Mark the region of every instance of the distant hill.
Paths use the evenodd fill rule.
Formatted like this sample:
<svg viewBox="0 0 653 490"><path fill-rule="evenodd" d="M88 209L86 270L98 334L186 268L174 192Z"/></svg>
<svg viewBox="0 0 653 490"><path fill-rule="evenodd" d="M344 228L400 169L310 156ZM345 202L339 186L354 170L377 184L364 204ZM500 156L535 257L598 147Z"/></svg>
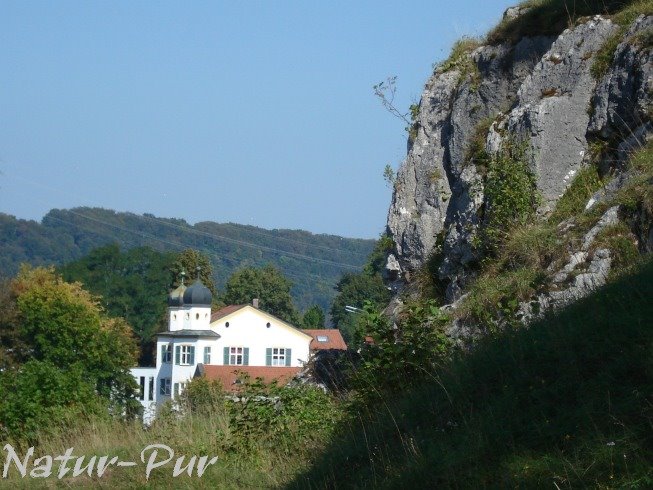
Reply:
<svg viewBox="0 0 653 490"><path fill-rule="evenodd" d="M161 251L178 251L188 248L197 249L209 256L214 268L214 280L220 289L234 270L246 266L259 266L270 263L278 267L294 283L293 294L296 305L302 310L313 304L318 304L327 311L335 294L334 286L343 273L359 270L374 246L375 240L345 238L333 235L317 234L299 230L269 230L251 226L231 223L201 222L192 226L182 219L159 218L150 214L140 215L98 208L79 207L67 210L52 209L39 223L0 213L0 275L13 276L22 262L34 265L61 264L80 258L93 249L111 243L118 243L124 248L148 246Z"/></svg>

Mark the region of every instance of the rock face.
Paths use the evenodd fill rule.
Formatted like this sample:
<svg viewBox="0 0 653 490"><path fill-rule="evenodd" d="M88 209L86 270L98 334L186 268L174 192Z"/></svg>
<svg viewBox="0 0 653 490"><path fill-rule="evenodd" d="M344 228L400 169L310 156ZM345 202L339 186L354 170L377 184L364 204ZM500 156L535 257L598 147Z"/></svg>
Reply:
<svg viewBox="0 0 653 490"><path fill-rule="evenodd" d="M410 145L409 153L398 172L388 217L387 228L396 245L396 256L404 274L420 267L432 252L438 238L446 228L452 228L452 233L464 235L464 231L455 227L475 220L476 211L482 201L482 194L478 192L480 178L472 166L465 166L465 153L469 144L469 137L480 122L512 106L516 99L517 89L552 42L552 38L539 37L524 39L515 46L486 46L476 49L472 54L473 66L478 70L479 80L465 79L459 70L436 72L427 83L421 98L417 133ZM469 250L455 251L459 256L457 262L471 259ZM460 241L457 236L447 240Z"/></svg>
<svg viewBox="0 0 653 490"><path fill-rule="evenodd" d="M611 21L598 17L573 29L564 31L519 88L517 105L501 123L494 125L490 139L495 147L490 149L497 151L501 145L503 132L519 140L527 140L530 145L531 168L537 177L537 186L544 199L544 205L547 210L563 193L571 178L578 170L587 151L586 135L590 118L588 111L596 83L590 72L592 56L616 29Z"/></svg>
<svg viewBox="0 0 653 490"><path fill-rule="evenodd" d="M642 49L641 42L637 37L649 34L653 24L653 17L640 16L633 24L617 48L613 63L608 71L599 82L594 95L592 115L588 129L588 133L597 134L604 138L620 137L625 140L650 120L651 93L653 89L653 54L650 50Z"/></svg>
<svg viewBox="0 0 653 490"><path fill-rule="evenodd" d="M588 157L588 138L611 138L622 134L624 155L642 142L650 130L651 96L653 80L653 60L651 51L636 41L651 31L653 17L640 17L630 27L618 47L608 72L598 82L590 71L595 55L618 28L611 20L596 16L555 37L524 38L515 45L480 46L471 52L466 63L447 64L454 69L438 68L427 82L421 97L415 135L409 142L408 154L398 171L387 223L387 232L393 239L396 247L388 262L387 276L394 281L410 281L411 275L433 256L439 265L439 278L446 286L446 300L451 303L460 297L464 287L473 276L474 264L480 259L474 245L485 203L484 178L469 153L472 140L483 123L490 126L485 142L486 151L491 154L499 151L508 138L525 141L529 147L528 162L542 198L541 213L549 212ZM592 267L600 272L609 261L609 255L595 251L591 257L584 256L582 260L599 261ZM641 233L649 242L652 231L644 224ZM510 10L506 15L520 15Z"/></svg>

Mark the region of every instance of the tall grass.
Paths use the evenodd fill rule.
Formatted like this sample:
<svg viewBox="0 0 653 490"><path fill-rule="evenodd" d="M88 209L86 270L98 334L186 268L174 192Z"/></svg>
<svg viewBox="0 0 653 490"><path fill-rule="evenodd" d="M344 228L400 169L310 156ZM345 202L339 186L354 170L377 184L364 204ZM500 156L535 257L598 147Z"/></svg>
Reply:
<svg viewBox="0 0 653 490"><path fill-rule="evenodd" d="M376 406L342 428L341 439L334 442L309 471L297 478L289 488L650 488L653 484L653 333L653 262L649 262L639 273L623 278L555 316L548 318L526 330L505 332L480 344L475 350L433 373L432 381Z"/></svg>
<svg viewBox="0 0 653 490"><path fill-rule="evenodd" d="M305 469L314 453L330 439L329 435L338 411L331 399L320 390L300 386L279 397L280 406L263 401L257 402L259 396L247 391L248 402L233 402L222 393L211 393L212 399L199 399L200 405L185 405L183 414L173 410L162 410L153 424L147 428L138 423L91 416L79 419L74 427L52 427L36 444L35 458L44 455L56 456L64 453L67 448L74 448L74 457L85 456L87 461L92 456L118 456L121 461L133 461L140 463L135 467L112 467L99 479L97 474L57 479L58 463L54 463L52 476L44 480L22 478L17 470L12 467L7 480L0 480L0 487L17 488L67 488L72 487L115 488L277 488L287 483L301 470ZM140 451L152 444L164 444L175 451L174 459L164 467L153 470L148 481ZM172 477L174 461L184 455L186 464L191 456L219 456L217 463L209 467L200 479L197 474ZM20 452L25 455L26 447L21 447ZM264 391L258 391L259 395L265 397ZM278 393L281 388L271 388Z"/></svg>

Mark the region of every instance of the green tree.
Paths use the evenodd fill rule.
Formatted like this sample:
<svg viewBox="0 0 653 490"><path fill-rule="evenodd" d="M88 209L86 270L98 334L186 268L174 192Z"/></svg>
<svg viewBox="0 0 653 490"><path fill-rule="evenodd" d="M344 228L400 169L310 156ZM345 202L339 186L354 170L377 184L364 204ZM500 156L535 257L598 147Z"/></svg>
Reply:
<svg viewBox="0 0 653 490"><path fill-rule="evenodd" d="M450 353L451 342L444 333L444 328L449 319L432 300L409 303L395 325L387 317L378 312L378 308L370 302L366 302L360 315L356 333L361 349L361 363L357 367L353 380L358 392L368 397L376 398L383 395L384 390L398 392L405 390L407 386L423 382L433 370L437 363L441 362ZM360 341L365 337L371 337L371 345Z"/></svg>
<svg viewBox="0 0 653 490"><path fill-rule="evenodd" d="M8 438L32 441L50 429L64 424L73 425L80 417L92 414L109 416L107 400L99 396L95 391L93 384L89 382L80 364L75 364L65 371L48 361L31 360L23 365L0 373L0 392L4 394L0 402L0 439L6 440Z"/></svg>
<svg viewBox="0 0 653 490"><path fill-rule="evenodd" d="M292 284L278 269L271 265L267 265L261 268L246 267L235 272L227 281L222 301L227 304L251 304L253 299L258 298L260 308L265 311L293 324L298 324L299 316L293 303L290 291Z"/></svg>
<svg viewBox="0 0 653 490"><path fill-rule="evenodd" d="M214 299L218 297L213 277L213 268L208 257L199 251L192 249L186 249L178 255L172 266L173 282L173 287L177 287L181 281L181 275L183 271L186 276L186 283L187 285L197 279L197 268L200 267L199 277L204 285L210 289Z"/></svg>
<svg viewBox="0 0 653 490"><path fill-rule="evenodd" d="M11 284L9 280L4 279L0 281L0 372L13 367L20 363L27 355L27 347L22 338L18 329L17 318L18 312L16 306L15 296L12 291Z"/></svg>
<svg viewBox="0 0 653 490"><path fill-rule="evenodd" d="M106 317L96 299L77 283L67 283L51 269L38 268L34 269L24 266L10 285L10 299L15 302L15 320L16 336L29 355L29 361L2 372L0 384L4 398L0 399L0 425L17 437L29 437L35 423L56 409L61 413L66 412L65 407L79 404L82 408L92 401L89 392L114 407L114 414L130 413L138 404L134 399L136 385L128 369L136 363L138 349L131 328L123 319ZM23 433L16 433L21 427L30 429ZM43 397L48 397L48 403L40 403Z"/></svg>
<svg viewBox="0 0 653 490"><path fill-rule="evenodd" d="M80 281L89 292L100 297L99 301L109 315L123 318L133 327L141 346L140 362L145 365L152 364L153 334L166 326L166 298L172 283L171 270L175 260L175 254L158 252L148 247L141 247L122 251L116 243L92 250L87 256L58 268L65 281L69 282Z"/></svg>
<svg viewBox="0 0 653 490"><path fill-rule="evenodd" d="M368 257L367 262L360 273L347 273L342 276L335 288L338 293L333 301L330 312L332 322L342 333L344 337L348 342L352 341L358 324L361 320L360 314L347 311L344 307L349 306L362 310L364 305L380 310L388 304L391 296L382 279L381 272L384 268L387 256L393 247L392 239L384 234L377 241L374 248Z"/></svg>
<svg viewBox="0 0 653 490"><path fill-rule="evenodd" d="M325 315L323 309L318 305L313 305L307 309L303 316L302 321L302 326L307 329L325 329Z"/></svg>
<svg viewBox="0 0 653 490"><path fill-rule="evenodd" d="M335 287L338 293L332 305L330 313L332 321L337 328L340 329L343 335L348 342L352 340L356 325L359 319L359 314L348 312L345 307L350 306L360 309L368 302L379 310L387 304L390 298L390 294L383 282L379 274L370 275L363 272L356 274L349 273L344 275Z"/></svg>

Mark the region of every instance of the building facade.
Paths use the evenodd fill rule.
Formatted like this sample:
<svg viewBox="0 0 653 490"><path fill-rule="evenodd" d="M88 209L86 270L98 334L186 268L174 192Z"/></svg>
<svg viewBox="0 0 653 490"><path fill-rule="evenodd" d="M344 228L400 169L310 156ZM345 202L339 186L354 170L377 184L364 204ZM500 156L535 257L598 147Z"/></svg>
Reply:
<svg viewBox="0 0 653 490"><path fill-rule="evenodd" d="M161 405L178 397L192 378L199 375L221 380L226 390L234 389L240 372L250 374L252 378L260 377L267 382L274 380L284 383L301 371L310 358L312 352L325 348L346 348L338 330L319 330L303 331L278 318L259 309L253 305L232 305L211 313L212 296L210 291L199 279L188 288L183 283L168 296L168 330L157 333L156 362L155 367L135 367L131 371L140 388L139 398L143 407L143 421L150 424Z"/></svg>

